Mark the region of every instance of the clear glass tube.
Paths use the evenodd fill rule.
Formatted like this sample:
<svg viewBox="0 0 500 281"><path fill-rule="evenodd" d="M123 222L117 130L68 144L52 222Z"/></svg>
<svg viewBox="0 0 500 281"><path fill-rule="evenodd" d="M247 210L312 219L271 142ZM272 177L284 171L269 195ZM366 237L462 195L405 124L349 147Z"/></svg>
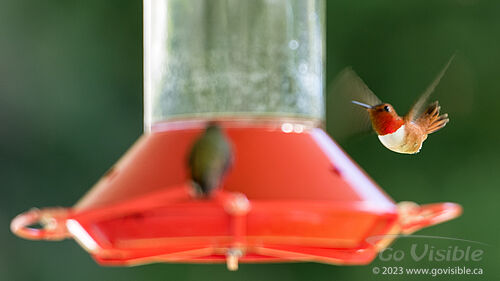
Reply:
<svg viewBox="0 0 500 281"><path fill-rule="evenodd" d="M144 48L145 128L147 132L156 123L173 120L200 118L205 119L231 117L260 118L264 117L279 118L300 118L321 122L324 117L324 0L144 0Z"/></svg>

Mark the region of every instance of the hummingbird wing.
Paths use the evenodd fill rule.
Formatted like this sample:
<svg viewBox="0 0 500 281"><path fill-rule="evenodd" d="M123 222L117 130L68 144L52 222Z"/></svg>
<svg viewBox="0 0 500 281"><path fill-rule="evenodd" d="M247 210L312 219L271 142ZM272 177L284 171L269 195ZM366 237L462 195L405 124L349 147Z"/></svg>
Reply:
<svg viewBox="0 0 500 281"><path fill-rule="evenodd" d="M439 83L442 77L443 77L449 66L453 60L456 54L453 54L444 67L438 74L436 78L434 80L420 96L416 102L413 105L408 113L406 117L407 120L414 121L419 118L419 117L423 111L427 101L429 97Z"/></svg>
<svg viewBox="0 0 500 281"><path fill-rule="evenodd" d="M340 72L331 84L330 91L328 97L330 99L327 114L328 125L331 130L332 134L335 139L340 140L347 138L356 134L369 131L371 127L371 123L368 115L365 109L352 103L353 100L373 106L382 103L380 99L373 93L351 67L346 67Z"/></svg>

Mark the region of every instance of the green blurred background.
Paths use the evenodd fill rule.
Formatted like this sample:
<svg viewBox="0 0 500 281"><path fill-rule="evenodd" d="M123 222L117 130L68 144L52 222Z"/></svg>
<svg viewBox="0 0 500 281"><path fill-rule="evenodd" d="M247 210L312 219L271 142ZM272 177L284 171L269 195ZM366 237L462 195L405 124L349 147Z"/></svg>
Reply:
<svg viewBox="0 0 500 281"><path fill-rule="evenodd" d="M415 156L395 154L383 148L374 135L352 138L339 143L396 201L410 200L422 203L449 201L461 203L465 211L459 219L421 231L417 234L463 238L487 243L483 261L462 263L398 261L384 262L378 259L368 266L334 266L311 263L254 265L243 264L238 272L228 272L223 265L156 264L129 268L108 268L98 266L84 250L71 240L56 243L27 241L16 237L9 231L10 220L17 214L34 206L72 206L142 133L142 3L138 1L56 1L0 0L0 171L2 194L0 201L0 280L306 280L375 280L398 279L402 276L373 275L372 266L439 267L457 266L482 267L484 276L455 275L435 277L425 276L403 276L407 280L439 279L470 280L493 280L500 277L499 259L500 225L497 218L500 181L500 129L500 94L500 1L467 0L421 1L327 1L327 74L329 83L344 66L351 65L379 97L394 104L401 113L405 112L453 52L459 51L456 59L434 94L452 118L447 127L427 140L421 153ZM402 238L392 246L396 249L407 249L414 240ZM444 249L453 243L439 240L421 241ZM336 102L328 95L328 105Z"/></svg>

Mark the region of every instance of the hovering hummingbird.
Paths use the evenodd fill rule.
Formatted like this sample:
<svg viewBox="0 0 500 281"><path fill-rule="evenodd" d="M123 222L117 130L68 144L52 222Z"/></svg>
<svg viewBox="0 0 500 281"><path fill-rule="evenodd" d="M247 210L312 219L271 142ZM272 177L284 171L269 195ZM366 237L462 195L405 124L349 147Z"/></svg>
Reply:
<svg viewBox="0 0 500 281"><path fill-rule="evenodd" d="M414 154L420 151L423 142L427 139L428 135L441 129L449 122L448 114L444 114L440 115L440 107L438 101L433 102L424 109L428 98L440 81L454 57L452 56L447 63L427 89L417 100L405 116L399 116L391 104L382 102L376 97L353 71L349 69L346 71L351 71L363 85L366 93L371 96L369 104L354 100L351 102L365 108L369 115L373 129L377 134L380 141L384 146L390 150L400 153L409 154Z"/></svg>
<svg viewBox="0 0 500 281"><path fill-rule="evenodd" d="M188 162L193 186L200 195L207 198L216 188L218 188L224 176L231 165L233 157L231 145L221 129L216 123L213 122L208 124L204 132L194 143L190 152Z"/></svg>

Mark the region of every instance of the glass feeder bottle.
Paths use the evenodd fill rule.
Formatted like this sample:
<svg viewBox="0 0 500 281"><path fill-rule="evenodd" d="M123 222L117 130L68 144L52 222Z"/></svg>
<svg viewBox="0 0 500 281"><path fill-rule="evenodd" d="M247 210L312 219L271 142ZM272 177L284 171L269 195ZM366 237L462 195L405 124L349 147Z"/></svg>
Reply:
<svg viewBox="0 0 500 281"><path fill-rule="evenodd" d="M145 1L144 52L144 79L145 131L155 130L160 123L182 120L216 120L273 121L294 120L294 122L316 125L324 120L324 0L258 0L250 1L218 0L204 1L161 0L157 1Z"/></svg>

